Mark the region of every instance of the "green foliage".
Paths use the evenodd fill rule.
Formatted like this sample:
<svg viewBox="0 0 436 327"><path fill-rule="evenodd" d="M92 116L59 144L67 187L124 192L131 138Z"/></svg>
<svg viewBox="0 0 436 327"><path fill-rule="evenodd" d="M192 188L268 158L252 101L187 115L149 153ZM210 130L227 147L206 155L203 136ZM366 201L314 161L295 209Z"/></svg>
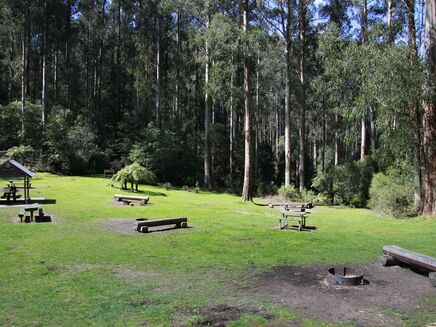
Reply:
<svg viewBox="0 0 436 327"><path fill-rule="evenodd" d="M201 173L199 170L201 159L197 154L192 151L187 143L188 140L182 138L174 133L156 128L151 123L147 128L142 130L140 140L134 144L129 154L129 159L134 162L138 162L141 166L149 167L156 175L157 179L169 181L176 185L181 185L185 183L189 185L194 185L196 181L201 180Z"/></svg>
<svg viewBox="0 0 436 327"><path fill-rule="evenodd" d="M55 114L52 115L50 120L45 127L45 137L46 139L42 166L46 170L54 172L73 173L80 174L94 172L98 162L102 161L104 155L97 143L97 138L91 126L80 119L74 120L69 110L58 107Z"/></svg>
<svg viewBox="0 0 436 327"><path fill-rule="evenodd" d="M276 186L274 182L266 183L268 182L258 182L256 185L256 191L258 196L271 195L277 194L279 190L278 189L277 184Z"/></svg>
<svg viewBox="0 0 436 327"><path fill-rule="evenodd" d="M308 202L312 203L316 205L327 205L329 202L328 198L325 194L321 193L317 193L311 190L302 190L304 191L300 191L300 193L301 201L305 202L309 203Z"/></svg>
<svg viewBox="0 0 436 327"><path fill-rule="evenodd" d="M294 185L290 185L287 187L286 188L283 184L278 190L278 194L281 196L285 197L285 198L290 200L297 201L301 200L301 196L299 191Z"/></svg>
<svg viewBox="0 0 436 327"><path fill-rule="evenodd" d="M330 198L330 204L347 205L355 207L365 207L368 200L368 191L372 176L372 162L370 158L366 158L364 161L358 161L337 166L332 169L328 172L317 174L319 175L313 179L312 186Z"/></svg>
<svg viewBox="0 0 436 327"><path fill-rule="evenodd" d="M27 146L21 145L23 146L16 146L11 148L7 150L6 155L6 157L13 159L25 165L30 166L34 163L35 154L35 150L30 146L26 145Z"/></svg>
<svg viewBox="0 0 436 327"><path fill-rule="evenodd" d="M138 184L141 183L154 184L156 180L155 175L149 170L138 163L134 162L134 163L119 170L112 178L113 182L114 181L120 182L121 189L127 189L127 183L131 183L131 188L133 192L133 185L137 186L136 187L136 191L138 191Z"/></svg>
<svg viewBox="0 0 436 327"><path fill-rule="evenodd" d="M21 128L21 102L13 102L8 105L4 106L0 106L0 149L6 149L11 148L19 144L17 136L20 132Z"/></svg>
<svg viewBox="0 0 436 327"><path fill-rule="evenodd" d="M417 211L413 201L414 195L414 189L413 180L410 173L406 174L398 169L391 169L386 174L380 173L374 175L369 191L370 195L370 199L369 206L380 214L398 217L408 217L416 215Z"/></svg>

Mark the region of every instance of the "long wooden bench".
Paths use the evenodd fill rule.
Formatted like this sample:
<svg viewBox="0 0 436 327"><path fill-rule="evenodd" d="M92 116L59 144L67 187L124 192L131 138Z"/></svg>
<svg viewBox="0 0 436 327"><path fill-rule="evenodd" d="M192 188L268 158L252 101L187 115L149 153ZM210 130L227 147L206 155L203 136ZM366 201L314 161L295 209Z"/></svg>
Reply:
<svg viewBox="0 0 436 327"><path fill-rule="evenodd" d="M314 208L314 207L313 203L309 202L305 203L269 203L268 205L270 208L279 207L300 209L310 209Z"/></svg>
<svg viewBox="0 0 436 327"><path fill-rule="evenodd" d="M429 272L430 281L432 285L436 287L436 258L425 255L407 250L397 246L383 246L383 254L381 258L381 262L383 266L390 266L395 265L401 263L399 262L405 263L411 266L416 267Z"/></svg>
<svg viewBox="0 0 436 327"><path fill-rule="evenodd" d="M176 218L154 219L149 220L137 221L134 226L134 230L140 232L145 233L149 232L149 227L154 227L168 225L176 225L177 228L185 228L188 226L187 223L187 218L185 217L178 217Z"/></svg>
<svg viewBox="0 0 436 327"><path fill-rule="evenodd" d="M123 195L118 194L114 195L115 200L119 202L124 202L128 204L129 204L132 202L138 202L142 205L144 205L148 203L149 199L149 197L143 196L124 195Z"/></svg>

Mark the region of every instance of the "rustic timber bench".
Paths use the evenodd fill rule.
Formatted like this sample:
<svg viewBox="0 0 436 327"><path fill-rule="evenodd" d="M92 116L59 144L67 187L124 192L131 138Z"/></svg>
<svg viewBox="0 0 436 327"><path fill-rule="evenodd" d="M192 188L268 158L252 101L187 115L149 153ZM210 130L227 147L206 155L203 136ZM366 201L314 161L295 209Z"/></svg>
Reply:
<svg viewBox="0 0 436 327"><path fill-rule="evenodd" d="M306 226L306 218L307 220L306 212L303 212L282 210L281 212L282 216L279 220L279 227L280 229L284 229L288 227L289 223L289 221L294 221L298 223L298 231L302 231Z"/></svg>
<svg viewBox="0 0 436 327"><path fill-rule="evenodd" d="M278 207L283 207L288 210L292 208L295 209L310 209L314 208L314 207L313 203L309 202L305 203L270 203L267 205L271 208Z"/></svg>
<svg viewBox="0 0 436 327"><path fill-rule="evenodd" d="M177 229L178 228L186 228L188 227L187 222L187 218L185 217L181 217L177 218L155 219L147 220L149 219L141 220L137 221L134 226L134 230L140 232L145 233L149 232L149 227L154 227L168 225L175 225Z"/></svg>
<svg viewBox="0 0 436 327"><path fill-rule="evenodd" d="M138 202L142 205L144 205L148 203L149 199L149 197L136 196L130 195L121 195L118 194L114 195L115 200L119 202L123 202L129 204L132 202Z"/></svg>
<svg viewBox="0 0 436 327"><path fill-rule="evenodd" d="M420 269L429 272L429 276L431 284L436 287L436 258L425 255L407 250L396 246L383 246L383 254L381 258L381 262L383 266L390 266L395 265L401 263L405 263L409 265Z"/></svg>

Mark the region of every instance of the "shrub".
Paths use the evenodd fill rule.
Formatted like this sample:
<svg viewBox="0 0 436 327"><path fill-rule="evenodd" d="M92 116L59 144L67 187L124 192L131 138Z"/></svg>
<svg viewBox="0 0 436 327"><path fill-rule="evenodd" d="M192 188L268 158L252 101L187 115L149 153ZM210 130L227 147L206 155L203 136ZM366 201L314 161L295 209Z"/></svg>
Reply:
<svg viewBox="0 0 436 327"><path fill-rule="evenodd" d="M299 190L295 188L294 184L287 187L286 187L282 185L279 189L278 192L279 195L284 197L290 200L294 200L297 201L301 200L301 196Z"/></svg>
<svg viewBox="0 0 436 327"><path fill-rule="evenodd" d="M35 151L31 146L26 145L23 145L19 146L15 146L7 150L6 155L6 157L13 159L25 165L30 166L34 163Z"/></svg>
<svg viewBox="0 0 436 327"><path fill-rule="evenodd" d="M139 183L146 183L153 184L155 181L155 177L153 173L146 168L141 166L137 162L123 168L116 173L112 178L112 180L120 182L122 189L127 189L127 183L131 183L131 188L132 192L134 184L137 192Z"/></svg>
<svg viewBox="0 0 436 327"><path fill-rule="evenodd" d="M369 206L382 215L390 215L396 217L407 217L416 215L416 209L413 202L414 194L414 187L412 178L404 175L397 170L392 170L387 172L387 174L379 173L374 175L371 186L369 190L370 198Z"/></svg>
<svg viewBox="0 0 436 327"><path fill-rule="evenodd" d="M332 204L346 205L356 207L365 207L369 196L368 191L372 176L372 163L370 158L369 158L362 161L360 161L349 163L332 168L329 172L319 173L317 177L314 178L312 185L318 192L322 193L329 199Z"/></svg>
<svg viewBox="0 0 436 327"><path fill-rule="evenodd" d="M326 205L329 203L328 196L322 193L316 194L314 191L310 190L304 190L300 192L302 202L310 202L317 205Z"/></svg>
<svg viewBox="0 0 436 327"><path fill-rule="evenodd" d="M273 183L275 182L266 183L268 182L258 182L256 185L257 195L260 196L277 194L278 190L277 186Z"/></svg>

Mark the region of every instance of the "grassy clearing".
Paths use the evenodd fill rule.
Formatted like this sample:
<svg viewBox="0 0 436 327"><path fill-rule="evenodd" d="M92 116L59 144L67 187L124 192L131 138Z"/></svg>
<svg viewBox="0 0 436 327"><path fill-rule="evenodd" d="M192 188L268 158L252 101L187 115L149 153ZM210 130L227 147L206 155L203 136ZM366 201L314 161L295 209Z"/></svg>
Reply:
<svg viewBox="0 0 436 327"><path fill-rule="evenodd" d="M239 302L246 300L235 298L231 286L241 287L257 273L278 265L298 265L326 263L357 263L377 260L383 245L394 244L436 257L436 220L431 218L400 220L378 217L370 211L361 209L318 207L307 222L320 228L316 233L300 233L276 230L278 212L262 206L241 202L238 196L202 192L198 194L149 186L140 187L143 193L151 197L151 205L144 207L118 207L111 204L114 194L121 191L109 187L107 179L88 177L63 177L42 174L32 183L36 188L30 195L56 199L56 205L45 205L45 212L57 216L57 222L52 224L12 224L11 219L19 210L15 208L0 209L0 301L2 308L0 315L0 325L76 325L79 319L81 325L135 325L148 323L154 325L169 325L194 318L182 308L193 308L212 303ZM189 224L194 228L147 235L123 235L108 229L102 221L111 218L168 217L187 216ZM261 324L263 317L246 315L234 322L233 326L250 325L252 320ZM317 325L312 321L305 321L304 325ZM270 310L280 312L272 304Z"/></svg>

